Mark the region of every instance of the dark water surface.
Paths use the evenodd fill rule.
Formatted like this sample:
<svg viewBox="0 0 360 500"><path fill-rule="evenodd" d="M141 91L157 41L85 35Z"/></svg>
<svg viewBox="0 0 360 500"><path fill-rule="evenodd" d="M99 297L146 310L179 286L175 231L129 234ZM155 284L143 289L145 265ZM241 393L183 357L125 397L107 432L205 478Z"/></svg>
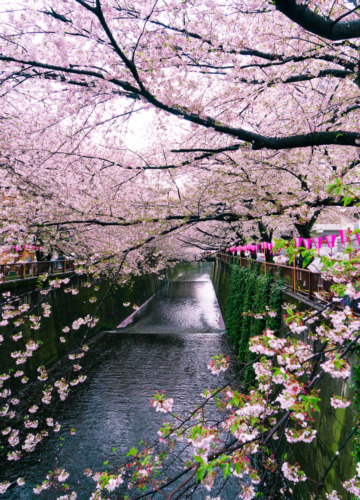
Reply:
<svg viewBox="0 0 360 500"><path fill-rule="evenodd" d="M190 410L194 403L202 401L200 394L205 387L214 388L230 379L235 373L231 370L220 377L213 377L207 368L210 357L219 353L231 354L231 348L227 342L223 322L209 273L210 265L194 270L188 270L171 282L140 311L129 326L123 329L99 334L90 344L91 348L81 363L87 376L85 384L75 389L64 403L59 404L56 415L49 410L40 416L40 409L34 418L42 419L52 416L64 426L59 433L50 432L50 436L22 461L0 464L0 470L7 468L7 479L15 481L18 476L26 477L26 485L22 487L12 486L2 498L13 499L25 499L40 498L31 491L35 484L41 481L49 470L54 470L57 464L71 473L67 484L78 493L78 499L88 499L95 486L94 481L83 475L84 468L89 467L96 471L104 470L103 463L106 459L112 463L121 462L130 446L136 446L140 438L150 442L164 419L164 414L157 413L148 404L155 391L164 389L166 394L174 398L174 410L180 414ZM45 492L45 498L58 498L60 493L51 495ZM238 497L235 493L220 497L230 499ZM72 437L69 430L76 427L76 434ZM203 498L199 491L194 498ZM117 451L111 453L113 446Z"/></svg>

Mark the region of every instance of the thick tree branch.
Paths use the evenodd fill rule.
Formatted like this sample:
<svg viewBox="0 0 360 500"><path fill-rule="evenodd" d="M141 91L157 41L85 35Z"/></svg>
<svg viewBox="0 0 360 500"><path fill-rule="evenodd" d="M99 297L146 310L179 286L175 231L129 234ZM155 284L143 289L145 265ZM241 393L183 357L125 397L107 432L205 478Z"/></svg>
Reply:
<svg viewBox="0 0 360 500"><path fill-rule="evenodd" d="M329 18L324 17L316 13L310 9L304 4L299 5L295 0L275 0L275 5L277 9L290 19L308 31L327 39L332 40L340 40L360 37L360 20L344 21L334 21Z"/></svg>

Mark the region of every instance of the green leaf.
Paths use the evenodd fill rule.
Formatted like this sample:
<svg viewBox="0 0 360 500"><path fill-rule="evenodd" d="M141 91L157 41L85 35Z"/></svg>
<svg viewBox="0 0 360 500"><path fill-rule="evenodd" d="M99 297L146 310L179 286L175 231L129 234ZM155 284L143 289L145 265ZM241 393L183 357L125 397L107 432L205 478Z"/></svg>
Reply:
<svg viewBox="0 0 360 500"><path fill-rule="evenodd" d="M353 198L351 197L346 197L346 198L344 197L342 201L345 202L343 203L345 207L346 206L350 204L353 200Z"/></svg>
<svg viewBox="0 0 360 500"><path fill-rule="evenodd" d="M231 473L232 465L230 463L226 463L224 468L223 473L225 480L229 475L230 477Z"/></svg>
<svg viewBox="0 0 360 500"><path fill-rule="evenodd" d="M138 452L139 451L135 448L131 448L127 454L126 456L128 457L129 456L136 456Z"/></svg>

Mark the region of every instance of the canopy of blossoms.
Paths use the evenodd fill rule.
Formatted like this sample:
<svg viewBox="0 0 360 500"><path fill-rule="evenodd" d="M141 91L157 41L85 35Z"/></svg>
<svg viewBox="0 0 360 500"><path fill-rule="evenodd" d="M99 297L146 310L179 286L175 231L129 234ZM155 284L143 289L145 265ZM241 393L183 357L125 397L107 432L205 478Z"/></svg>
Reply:
<svg viewBox="0 0 360 500"><path fill-rule="evenodd" d="M55 242L67 240L69 249L86 256L90 248L104 256L154 241L153 237L187 231L186 241L200 241L211 234L214 248L225 247L244 236L255 235L266 242L274 228L294 228L305 238L324 207L338 206L344 195L351 207L351 191L358 178L358 127L357 34L349 35L350 42L339 35L358 22L358 13L339 1L327 2L240 1L223 3L216 0L118 3L113 1L18 1L1 4L1 163L1 186L9 205L3 207L2 219L8 219L9 229L2 227L9 243L20 244L16 231L29 231ZM337 21L326 36L322 22L328 16ZM170 252L171 237L161 250ZM308 14L313 12L312 25L308 26ZM337 184L332 191L325 188L331 183Z"/></svg>

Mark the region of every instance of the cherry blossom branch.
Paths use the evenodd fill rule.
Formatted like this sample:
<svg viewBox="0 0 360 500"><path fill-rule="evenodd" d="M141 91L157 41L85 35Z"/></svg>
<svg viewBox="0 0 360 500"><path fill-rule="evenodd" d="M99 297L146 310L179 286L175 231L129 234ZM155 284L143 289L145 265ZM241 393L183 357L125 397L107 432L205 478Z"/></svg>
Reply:
<svg viewBox="0 0 360 500"><path fill-rule="evenodd" d="M351 438L356 432L360 426L360 420L354 427L353 429L348 435L339 447L332 458L328 467L325 471L322 477L321 476L320 482L316 496L316 500L320 498L320 494L325 485L325 480L327 475L330 471L342 450L346 445Z"/></svg>
<svg viewBox="0 0 360 500"><path fill-rule="evenodd" d="M343 130L335 131L313 132L306 134L301 134L291 135L286 137L266 136L240 128L235 128L218 122L210 117L204 118L189 112L184 111L180 108L162 103L148 91L144 87L139 78L135 80L139 83L139 89L126 82L112 77L109 81L122 88L144 98L152 105L175 116L181 116L186 120L203 127L213 129L220 133L234 137L251 144L253 150L266 149L278 150L310 147L335 144L341 146L349 146L360 147L360 134L357 132L351 132ZM26 61L7 56L0 55L0 60L33 66L86 76L92 76L102 80L106 80L102 74L97 72L86 70L80 70L41 63L34 61ZM133 73L134 77L138 78L137 72L132 63L123 56L127 61L126 65Z"/></svg>

